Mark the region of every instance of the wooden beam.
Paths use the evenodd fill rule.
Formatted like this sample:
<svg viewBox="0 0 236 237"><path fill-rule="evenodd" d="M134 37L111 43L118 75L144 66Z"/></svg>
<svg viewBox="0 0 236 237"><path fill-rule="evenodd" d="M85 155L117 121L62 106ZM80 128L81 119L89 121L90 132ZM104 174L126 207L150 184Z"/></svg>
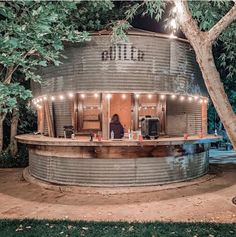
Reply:
<svg viewBox="0 0 236 237"><path fill-rule="evenodd" d="M48 131L49 137L55 137L54 128L52 117L52 115L51 115L48 101L44 101L44 107L47 123L48 127Z"/></svg>
<svg viewBox="0 0 236 237"><path fill-rule="evenodd" d="M37 121L38 127L37 131L40 133L43 133L44 131L44 109L37 109Z"/></svg>
<svg viewBox="0 0 236 237"><path fill-rule="evenodd" d="M110 99L107 98L107 94L103 93L102 94L102 136L104 140L108 140L109 138L109 116L110 112L109 109L110 111L109 105Z"/></svg>

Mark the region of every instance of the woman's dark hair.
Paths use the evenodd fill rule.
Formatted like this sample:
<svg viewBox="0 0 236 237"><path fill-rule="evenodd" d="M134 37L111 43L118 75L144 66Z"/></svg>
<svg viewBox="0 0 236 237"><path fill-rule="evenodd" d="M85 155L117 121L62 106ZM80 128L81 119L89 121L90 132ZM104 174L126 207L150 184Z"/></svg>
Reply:
<svg viewBox="0 0 236 237"><path fill-rule="evenodd" d="M121 121L119 119L119 115L118 114L114 114L111 119L111 123L118 123Z"/></svg>

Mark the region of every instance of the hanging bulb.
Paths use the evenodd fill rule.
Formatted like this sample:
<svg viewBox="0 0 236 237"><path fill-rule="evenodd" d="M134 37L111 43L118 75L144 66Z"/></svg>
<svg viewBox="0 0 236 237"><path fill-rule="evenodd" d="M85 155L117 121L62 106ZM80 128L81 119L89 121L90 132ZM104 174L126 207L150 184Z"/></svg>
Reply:
<svg viewBox="0 0 236 237"><path fill-rule="evenodd" d="M148 98L151 99L152 97L151 93L150 95L149 93Z"/></svg>
<svg viewBox="0 0 236 237"><path fill-rule="evenodd" d="M106 95L107 99L111 99L112 95L110 94L108 94Z"/></svg>
<svg viewBox="0 0 236 237"><path fill-rule="evenodd" d="M63 100L65 98L63 97L65 96L61 95L59 96L60 100Z"/></svg>
<svg viewBox="0 0 236 237"><path fill-rule="evenodd" d="M72 93L70 93L68 94L69 98L73 98L74 96L74 94Z"/></svg>
<svg viewBox="0 0 236 237"><path fill-rule="evenodd" d="M124 94L122 94L122 99L125 99L126 97L126 95Z"/></svg>
<svg viewBox="0 0 236 237"><path fill-rule="evenodd" d="M80 97L84 99L85 98L85 94L81 94Z"/></svg>
<svg viewBox="0 0 236 237"><path fill-rule="evenodd" d="M180 96L180 101L184 101L185 97L184 96Z"/></svg>
<svg viewBox="0 0 236 237"><path fill-rule="evenodd" d="M139 94L135 94L135 97L138 98L141 96Z"/></svg>
<svg viewBox="0 0 236 237"><path fill-rule="evenodd" d="M165 99L165 95L161 94L163 95L160 95L160 99L162 100Z"/></svg>
<svg viewBox="0 0 236 237"><path fill-rule="evenodd" d="M98 98L98 94L96 92L94 95L95 98Z"/></svg>
<svg viewBox="0 0 236 237"><path fill-rule="evenodd" d="M51 96L51 101L55 101L55 97L53 96Z"/></svg>
<svg viewBox="0 0 236 237"><path fill-rule="evenodd" d="M190 102L194 99L191 97L192 96L188 97L188 101Z"/></svg>
<svg viewBox="0 0 236 237"><path fill-rule="evenodd" d="M175 99L176 97L175 93L174 95L173 93L171 96L171 99Z"/></svg>

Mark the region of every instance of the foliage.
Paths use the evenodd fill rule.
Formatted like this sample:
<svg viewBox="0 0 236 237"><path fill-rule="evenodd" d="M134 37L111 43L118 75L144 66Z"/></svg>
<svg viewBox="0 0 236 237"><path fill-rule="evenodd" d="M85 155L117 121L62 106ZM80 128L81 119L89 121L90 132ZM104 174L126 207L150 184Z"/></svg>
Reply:
<svg viewBox="0 0 236 237"><path fill-rule="evenodd" d="M31 91L26 89L18 83L4 84L1 81L0 83L0 114L11 112L12 110L13 109L18 107L18 102L20 99L25 100L26 100L31 97Z"/></svg>
<svg viewBox="0 0 236 237"><path fill-rule="evenodd" d="M15 157L14 157L10 154L9 147L5 150L0 153L0 168L19 168L28 166L28 150L26 146L27 145L21 144L19 146L19 150Z"/></svg>
<svg viewBox="0 0 236 237"><path fill-rule="evenodd" d="M53 62L55 65L59 65L59 56L63 49L63 41L79 41L87 39L87 33L82 32L80 33L75 29L75 25L70 23L68 20L71 12L76 8L76 4L72 2L66 2L62 1L54 2L18 1L15 1L13 2L1 2L0 7L0 36L2 39L0 43L1 52L0 57L0 62L4 68L13 67L13 71L20 70L24 73L27 79L39 80L41 78L33 72L35 71L37 66L47 66L49 62ZM6 81L6 70L2 70L0 77L2 81Z"/></svg>
<svg viewBox="0 0 236 237"><path fill-rule="evenodd" d="M133 236L139 237L144 236L157 236L162 237L167 236L180 237L188 237L199 236L203 237L216 236L232 237L235 236L236 230L236 224L199 223L190 223L158 222L141 223L113 222L100 222L70 221L61 220L56 221L44 220L29 220L0 220L0 232L1 236L6 236L10 237L17 236L38 236L42 237L51 236L51 237L56 236L102 236L107 237L114 236L118 237Z"/></svg>

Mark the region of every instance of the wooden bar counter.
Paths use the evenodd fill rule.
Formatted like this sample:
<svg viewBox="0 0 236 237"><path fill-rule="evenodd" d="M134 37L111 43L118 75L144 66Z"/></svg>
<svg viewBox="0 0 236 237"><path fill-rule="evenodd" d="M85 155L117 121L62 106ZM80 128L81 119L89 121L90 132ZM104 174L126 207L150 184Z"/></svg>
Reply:
<svg viewBox="0 0 236 237"><path fill-rule="evenodd" d="M186 141L182 137L160 138L156 140L146 140L142 141L132 140L114 140L94 141L90 142L89 138L69 139L48 137L41 135L17 135L18 142L27 144L29 149L29 171L31 175L45 181L58 184L71 185L104 186L138 186L163 184L188 180L204 175L208 170L208 154L209 144L220 139L220 137L212 136L208 136L201 138L194 136L190 136Z"/></svg>

